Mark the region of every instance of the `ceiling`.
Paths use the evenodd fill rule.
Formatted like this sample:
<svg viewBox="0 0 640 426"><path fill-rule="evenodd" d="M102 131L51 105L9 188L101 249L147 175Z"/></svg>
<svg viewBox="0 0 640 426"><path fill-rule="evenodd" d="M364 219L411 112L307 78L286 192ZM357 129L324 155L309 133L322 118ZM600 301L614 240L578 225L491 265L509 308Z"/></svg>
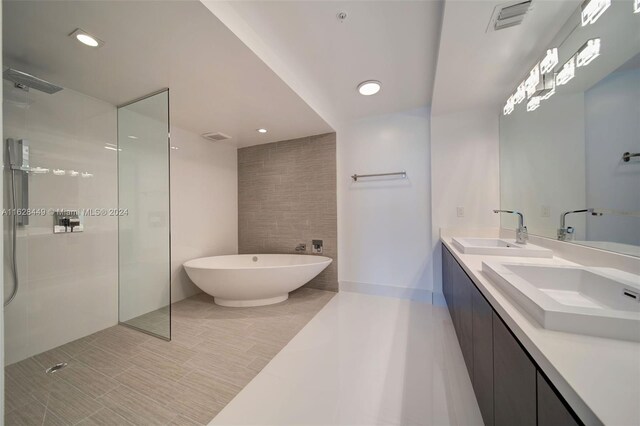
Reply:
<svg viewBox="0 0 640 426"><path fill-rule="evenodd" d="M494 108L498 111L511 93L549 46L551 41L574 11L579 7L581 0L564 0L554 1L536 0L521 25L497 31L486 31L496 5L508 3L503 1L446 0L441 35L441 47L439 53L432 108L432 114L437 115L451 113L465 109L482 108Z"/></svg>
<svg viewBox="0 0 640 426"><path fill-rule="evenodd" d="M201 0L210 9L336 129L342 122L369 116L386 114L426 106L431 102L442 13L442 1L242 1L224 2L212 0ZM366 97L357 93L357 84L370 79L382 81L382 89L377 95ZM336 16L341 11L347 12L347 18L341 22Z"/></svg>
<svg viewBox="0 0 640 426"><path fill-rule="evenodd" d="M220 132L230 135L234 139L222 143L233 143L240 147L334 131L329 125L199 1L63 1L47 2L3 1L3 49L5 65L15 67L57 84L113 104L118 105L165 87L170 87L171 124L199 134L207 132ZM78 26L106 42L100 49L87 48L67 35ZM269 129L266 135L255 132L260 126Z"/></svg>
<svg viewBox="0 0 640 426"><path fill-rule="evenodd" d="M199 134L218 131L233 136L232 142L240 147L332 131L350 120L396 112L429 105L434 115L472 108L500 108L507 97L580 4L580 0L536 1L521 25L492 33L485 30L498 1L470 0L424 1L184 1L4 2L5 62L35 75L117 105L164 87L170 87L172 124ZM101 49L88 49L66 36L79 26L107 42ZM381 93L368 97L359 95L356 88L359 82L370 79L382 81ZM270 129L266 135L256 133L258 127ZM337 19L338 12L347 12L345 21Z"/></svg>

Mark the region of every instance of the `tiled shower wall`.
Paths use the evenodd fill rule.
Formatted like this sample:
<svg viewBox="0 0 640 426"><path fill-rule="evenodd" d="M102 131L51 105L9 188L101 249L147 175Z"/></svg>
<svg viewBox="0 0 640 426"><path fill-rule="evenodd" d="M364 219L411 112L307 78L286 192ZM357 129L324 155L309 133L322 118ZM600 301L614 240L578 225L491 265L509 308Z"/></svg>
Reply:
<svg viewBox="0 0 640 426"><path fill-rule="evenodd" d="M30 216L28 225L17 227L17 259L19 290L14 301L5 308L5 363L10 364L114 325L118 323L118 218L114 216L84 216L84 232L70 234L53 234L53 217L48 214ZM90 173L88 177L69 174L29 173L29 207L33 209L112 209L117 207L117 152L104 146L117 143L117 126L116 107L68 88L52 95L34 90L25 92L4 81L3 85L5 97L3 116L4 138L28 139L30 146L30 166L51 170L58 169ZM4 291L7 296L13 286L9 217L4 216ZM10 181L9 175L5 169L4 207L9 208Z"/></svg>
<svg viewBox="0 0 640 426"><path fill-rule="evenodd" d="M295 247L302 242L307 244L306 254L311 254L311 243L313 239L323 240L323 255L333 259L332 264L306 286L314 288L333 291L338 291L337 268L337 213L336 190L336 133L330 133L238 149L238 211L239 253L295 253Z"/></svg>

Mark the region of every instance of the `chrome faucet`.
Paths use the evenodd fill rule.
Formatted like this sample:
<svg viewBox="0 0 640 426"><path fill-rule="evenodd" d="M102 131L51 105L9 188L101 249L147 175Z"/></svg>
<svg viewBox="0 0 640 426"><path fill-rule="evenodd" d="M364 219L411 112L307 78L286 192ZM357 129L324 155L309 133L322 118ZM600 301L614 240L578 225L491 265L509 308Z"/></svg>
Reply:
<svg viewBox="0 0 640 426"><path fill-rule="evenodd" d="M518 215L518 227L516 230L516 243L521 244L526 244L528 239L528 233L527 228L524 224L524 217L522 213L517 211L509 210L502 210L496 209L492 211L495 213L507 213L514 214Z"/></svg>
<svg viewBox="0 0 640 426"><path fill-rule="evenodd" d="M306 252L306 245L305 243L301 243L297 245L295 249L296 252Z"/></svg>
<svg viewBox="0 0 640 426"><path fill-rule="evenodd" d="M568 214L579 213L589 213L595 216L602 216L602 213L596 211L592 208L583 209L563 212L560 217L560 227L557 232L557 236L558 240L563 241L573 241L574 237L575 230L572 226L566 227L566 217Z"/></svg>

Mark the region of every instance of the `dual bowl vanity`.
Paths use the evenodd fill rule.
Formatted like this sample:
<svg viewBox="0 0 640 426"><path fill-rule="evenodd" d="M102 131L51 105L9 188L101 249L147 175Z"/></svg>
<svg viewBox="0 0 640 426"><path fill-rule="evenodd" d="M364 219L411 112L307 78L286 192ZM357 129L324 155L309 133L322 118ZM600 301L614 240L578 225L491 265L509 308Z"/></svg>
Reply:
<svg viewBox="0 0 640 426"><path fill-rule="evenodd" d="M481 238L450 235L444 230L441 235L442 249L443 292L485 424L490 425L568 425L591 424L640 425L640 261L628 256L611 268L606 261L609 254L599 250L537 237L529 244L517 244L514 238L488 237ZM596 257L605 261L592 262Z"/></svg>
<svg viewBox="0 0 640 426"><path fill-rule="evenodd" d="M473 206L500 214L500 230L442 230L443 258L443 291L484 420L487 425L565 425L577 424L640 425L640 138L640 3L636 0L603 1L587 0L567 6L567 15L557 14L558 32L546 34L548 41L533 59L507 64L521 69L499 113L499 201L486 196L473 198ZM472 227L475 223L459 216L448 223ZM475 182L469 181L470 192L476 190ZM564 2L547 2L560 6Z"/></svg>
<svg viewBox="0 0 640 426"><path fill-rule="evenodd" d="M533 263L523 263L515 259L511 261L499 261L487 260L482 262L482 272L495 283L542 326L547 329L629 340L640 342L640 276L611 268L549 263L545 264ZM494 238L463 238L453 237L452 242L455 248L464 254L497 255L521 258L553 258L553 250L530 244L517 244L506 239Z"/></svg>

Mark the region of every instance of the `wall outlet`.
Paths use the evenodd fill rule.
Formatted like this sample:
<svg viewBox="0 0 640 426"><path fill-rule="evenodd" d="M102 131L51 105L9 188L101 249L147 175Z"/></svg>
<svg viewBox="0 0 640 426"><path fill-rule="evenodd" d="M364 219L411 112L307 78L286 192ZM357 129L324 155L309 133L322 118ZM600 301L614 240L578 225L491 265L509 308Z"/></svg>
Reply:
<svg viewBox="0 0 640 426"><path fill-rule="evenodd" d="M550 217L550 206L543 206L545 205L541 206L541 217L546 217L544 218Z"/></svg>
<svg viewBox="0 0 640 426"><path fill-rule="evenodd" d="M464 217L464 207L460 206L456 207L457 217Z"/></svg>

